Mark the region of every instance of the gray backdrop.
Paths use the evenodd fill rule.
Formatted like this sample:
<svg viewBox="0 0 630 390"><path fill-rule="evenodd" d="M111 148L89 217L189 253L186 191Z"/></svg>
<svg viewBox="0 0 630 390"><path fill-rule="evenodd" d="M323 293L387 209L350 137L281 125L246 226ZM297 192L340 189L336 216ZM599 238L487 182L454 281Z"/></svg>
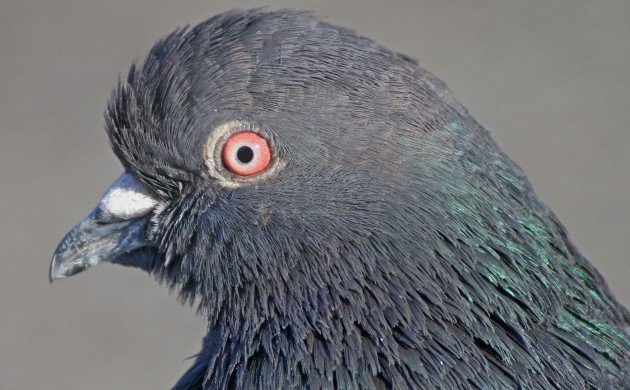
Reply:
<svg viewBox="0 0 630 390"><path fill-rule="evenodd" d="M119 72L125 72L133 59L142 58L153 42L180 25L197 22L229 8L258 6L257 1L56 1L0 0L0 247L3 253L0 265L0 388L92 389L165 388L173 384L190 362L183 360L197 352L205 325L190 308L181 306L160 286L142 272L106 264L79 276L48 285L48 262L55 246L68 229L91 210L108 184L121 173L121 166L110 150L102 126L102 111ZM332 22L353 28L391 48L420 59L422 64L447 82L458 97L494 135L500 145L526 171L540 195L565 223L575 243L606 277L618 299L630 305L629 272L628 268L630 204L630 1L575 2L571 1L420 2L376 1L342 1L280 1L273 5L312 9Z"/></svg>

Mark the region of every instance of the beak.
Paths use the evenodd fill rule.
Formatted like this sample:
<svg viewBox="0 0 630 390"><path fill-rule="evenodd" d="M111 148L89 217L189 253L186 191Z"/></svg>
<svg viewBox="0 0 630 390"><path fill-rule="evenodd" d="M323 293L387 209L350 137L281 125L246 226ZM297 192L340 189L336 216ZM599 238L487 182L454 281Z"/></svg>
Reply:
<svg viewBox="0 0 630 390"><path fill-rule="evenodd" d="M130 173L123 173L108 189L99 204L87 217L68 232L56 249L51 262L49 278L51 282L57 279L67 277L83 271L105 261L111 261L119 256L145 246L149 244L146 238L146 228L149 214L154 210L158 202Z"/></svg>

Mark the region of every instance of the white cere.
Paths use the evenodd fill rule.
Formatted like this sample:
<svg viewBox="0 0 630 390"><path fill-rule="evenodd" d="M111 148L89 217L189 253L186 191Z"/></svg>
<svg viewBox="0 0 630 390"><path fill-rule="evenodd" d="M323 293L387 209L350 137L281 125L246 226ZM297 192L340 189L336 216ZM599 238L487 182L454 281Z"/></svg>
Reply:
<svg viewBox="0 0 630 390"><path fill-rule="evenodd" d="M99 204L100 212L110 217L119 218L125 220L136 218L146 215L154 209L159 202L151 196L144 186L129 173L124 173L109 187Z"/></svg>

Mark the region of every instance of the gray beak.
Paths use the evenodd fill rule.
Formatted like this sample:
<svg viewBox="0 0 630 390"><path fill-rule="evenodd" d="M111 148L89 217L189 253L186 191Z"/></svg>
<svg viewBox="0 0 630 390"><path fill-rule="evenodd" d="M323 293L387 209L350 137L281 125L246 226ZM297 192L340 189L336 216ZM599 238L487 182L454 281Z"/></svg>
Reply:
<svg viewBox="0 0 630 390"><path fill-rule="evenodd" d="M83 271L105 261L110 261L123 254L148 245L146 237L147 216L154 210L158 202L130 173L124 173L108 189L99 204L87 217L68 232L56 249L51 262L50 271L50 281L70 276Z"/></svg>

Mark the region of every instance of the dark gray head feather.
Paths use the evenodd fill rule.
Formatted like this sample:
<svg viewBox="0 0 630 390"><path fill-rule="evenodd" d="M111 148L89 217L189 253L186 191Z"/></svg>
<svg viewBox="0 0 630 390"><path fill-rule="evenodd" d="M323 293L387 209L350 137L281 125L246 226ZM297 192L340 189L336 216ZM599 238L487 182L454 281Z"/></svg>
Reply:
<svg viewBox="0 0 630 390"><path fill-rule="evenodd" d="M125 168L162 202L148 220L147 237L154 244L119 257L114 262L144 268L179 291L184 301L197 298L210 326L201 353L177 387L238 388L380 388L412 388L622 387L629 365L628 312L612 297L603 279L570 242L563 227L536 195L520 169L500 151L489 135L452 96L443 83L408 57L392 52L351 31L322 22L305 12L253 10L227 12L191 28L179 29L155 45L142 65L133 67L115 91L106 114L106 127L114 150ZM216 126L237 119L266 133L281 167L267 179L234 188L219 186L204 164L204 145Z"/></svg>

